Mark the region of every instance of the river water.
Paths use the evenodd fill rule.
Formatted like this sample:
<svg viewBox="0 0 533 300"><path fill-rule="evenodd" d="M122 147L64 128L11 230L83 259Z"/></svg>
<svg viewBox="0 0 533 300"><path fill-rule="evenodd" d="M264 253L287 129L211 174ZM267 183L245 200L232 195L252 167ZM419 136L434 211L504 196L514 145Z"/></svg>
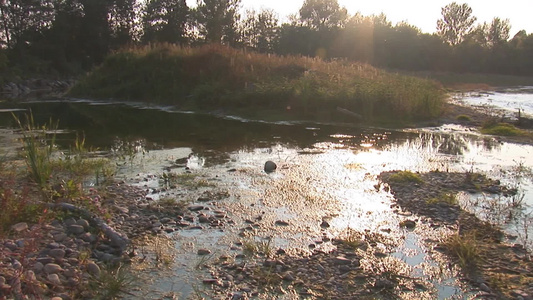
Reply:
<svg viewBox="0 0 533 300"><path fill-rule="evenodd" d="M456 125L406 130L362 127L346 124L322 124L299 122L259 122L230 117L175 111L170 107L147 107L140 105L75 100L64 101L0 103L0 128L17 128L11 113L21 116L30 111L39 125L51 119L59 121L58 143L66 149L72 144L77 134L85 137L87 146L104 154L119 150L129 155L130 162L121 166L117 176L134 185L160 191L150 196L154 199L165 197L187 198L192 196L179 189L162 189L158 177L167 172L186 172L182 169L173 169L176 161L182 159L189 171L216 183L218 188L230 191L230 197L219 204L236 222L235 228L245 225L248 216L261 214L266 221L284 220L291 223L290 229L273 226L260 228L255 234L270 239L274 247L301 249L309 252L308 246L325 234L320 225L324 219L331 225L326 234L334 238L349 228L359 231L387 233L395 242L393 247L382 250L403 263L411 276L427 279L434 285L429 298L469 298L469 287L459 283L454 270L442 271L442 263L424 243L425 239L437 238L447 232L429 230L422 225L410 232L397 226L406 216L393 210L395 200L387 190L376 189L378 173L391 170L480 172L520 190L514 199L494 198L481 194L461 195L462 204L483 218L499 224L514 238L511 242L529 244L523 229L528 220L533 198L531 170L533 166L533 146L503 142L493 137L479 134L474 129ZM171 236L175 242L176 254L173 266L164 276L157 272L142 286L153 294L141 296L154 299L170 291L184 297L197 294L203 273L195 268L199 262L195 250L208 247L216 254L234 254L231 246L238 237L238 230L227 229L223 231L222 230L180 231ZM532 99L531 89L521 88L477 96L467 95L463 100L471 105L488 97L492 105L520 100L520 108L527 112ZM278 163L278 171L269 175L261 170L268 159ZM481 200L492 203L492 210L480 204ZM3 148L3 155L13 154L15 150ZM521 206L509 206L510 201L520 201ZM515 218L506 217L511 209Z"/></svg>

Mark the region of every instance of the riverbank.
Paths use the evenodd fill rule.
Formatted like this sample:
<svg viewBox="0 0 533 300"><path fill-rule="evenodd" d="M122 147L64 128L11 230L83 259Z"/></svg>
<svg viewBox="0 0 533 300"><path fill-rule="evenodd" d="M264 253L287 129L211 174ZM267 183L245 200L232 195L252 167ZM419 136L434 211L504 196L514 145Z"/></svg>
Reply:
<svg viewBox="0 0 533 300"><path fill-rule="evenodd" d="M196 48L184 48L167 45L130 49L109 56L103 64L75 85L70 91L69 96L97 99L111 99L173 105L180 109L198 111L220 110L227 114L237 113L247 115L253 114L261 118L274 114L286 119L330 121L344 118L353 122L393 119L399 121L430 119L440 114L444 93L440 85L434 81L383 71L366 64L346 61L336 61L326 62L318 58L295 56L280 56L254 53L213 45Z"/></svg>

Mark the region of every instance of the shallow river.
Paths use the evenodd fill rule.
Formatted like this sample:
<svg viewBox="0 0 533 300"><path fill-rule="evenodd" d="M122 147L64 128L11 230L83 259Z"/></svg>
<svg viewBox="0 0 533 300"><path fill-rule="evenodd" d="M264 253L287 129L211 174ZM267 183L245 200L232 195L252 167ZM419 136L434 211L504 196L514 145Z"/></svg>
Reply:
<svg viewBox="0 0 533 300"><path fill-rule="evenodd" d="M141 286L151 292L141 297L156 298L170 291L185 297L200 293L201 279L205 274L195 268L200 262L195 249L208 248L217 255L236 252L231 247L238 239L238 228L245 225L247 218L259 215L273 223L280 219L293 225L288 228L276 226L262 227L254 232L256 238L270 238L274 248L298 249L310 253L309 246L325 235L336 237L348 228L363 231L385 233L396 241L393 249L383 248L384 252L404 263L411 276L425 278L434 285L429 298L468 298L468 286L459 285L454 270L442 271L440 258L434 256L424 243L425 239L436 239L447 232L428 230L422 225L411 231L399 228L398 224L406 215L393 210L393 197L384 189L377 188L377 175L388 170L482 172L520 190L517 196L522 203L512 220L506 217L510 199L499 198L489 199L486 194L462 195L462 204L484 218L500 224L516 239L511 242L527 244L522 224L529 219L529 208L533 203L531 168L533 164L533 146L501 142L492 137L481 135L473 129L454 125L408 130L358 127L347 124L271 123L244 120L236 118L178 112L166 107L151 107L83 101L49 101L15 104L0 104L0 128L16 128L11 112L21 116L31 110L37 123L42 124L51 119L59 121L58 143L66 148L71 145L77 134L85 136L87 146L102 152L123 151L130 161L121 167L118 176L135 185L158 192L151 195L153 199L164 197L186 198L193 197L181 188L161 190L161 181L157 178L167 172L185 173L185 168L173 168L177 159L182 159L189 171L204 177L220 189L228 191L231 196L216 205L236 221L235 229L192 231L178 231L171 236L175 242L176 254L173 266L168 272L156 273ZM268 159L277 163L279 169L271 174L263 173L263 165ZM499 209L497 215L478 204L479 198L489 202ZM324 219L332 226L325 231L320 225ZM522 97L506 91L509 100ZM4 149L2 155L14 154L15 149ZM520 106L524 108L530 103L526 101Z"/></svg>

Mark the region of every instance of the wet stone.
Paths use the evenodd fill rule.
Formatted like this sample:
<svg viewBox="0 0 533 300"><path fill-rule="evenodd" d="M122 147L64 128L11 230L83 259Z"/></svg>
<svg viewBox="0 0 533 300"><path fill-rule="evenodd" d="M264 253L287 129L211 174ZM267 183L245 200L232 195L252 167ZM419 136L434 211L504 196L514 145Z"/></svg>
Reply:
<svg viewBox="0 0 533 300"><path fill-rule="evenodd" d="M286 221L278 220L276 222L275 220L275 225L282 226L287 226L290 224Z"/></svg>
<svg viewBox="0 0 533 300"><path fill-rule="evenodd" d="M341 256L338 256L333 259L333 263L336 265L347 265L351 264L351 260L350 260L346 258Z"/></svg>
<svg viewBox="0 0 533 300"><path fill-rule="evenodd" d="M277 165L272 161L267 161L264 166L264 170L266 173L270 173L275 171L277 169Z"/></svg>
<svg viewBox="0 0 533 300"><path fill-rule="evenodd" d="M204 206L198 205L192 205L194 206L190 206L187 208L191 211L199 211L204 209Z"/></svg>
<svg viewBox="0 0 533 300"><path fill-rule="evenodd" d="M402 227L406 228L411 229L415 228L416 224L416 222L412 220L405 220L401 222L400 223L400 227Z"/></svg>
<svg viewBox="0 0 533 300"><path fill-rule="evenodd" d="M199 249L197 252L198 255L207 255L211 253L212 252L208 249Z"/></svg>

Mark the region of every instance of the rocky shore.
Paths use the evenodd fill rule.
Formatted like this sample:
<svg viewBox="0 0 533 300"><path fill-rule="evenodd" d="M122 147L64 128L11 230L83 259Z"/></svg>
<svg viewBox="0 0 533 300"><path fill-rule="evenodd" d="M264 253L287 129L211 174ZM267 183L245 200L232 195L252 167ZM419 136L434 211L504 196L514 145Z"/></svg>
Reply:
<svg viewBox="0 0 533 300"><path fill-rule="evenodd" d="M464 279L479 289L478 299L533 299L533 281L531 277L533 273L533 263L530 259L529 253L522 244L512 242L517 237L507 235L498 227L479 219L476 215L466 211L456 202L449 200L446 195L454 195L461 191L472 194L481 193L511 196L517 191L501 185L499 181L494 181L480 174L468 172L459 173L447 172L431 172L418 174L420 181L398 180L393 177L401 172L395 171L382 173L379 178L390 190L397 202L399 209L409 211L420 217L432 228L448 226L456 232L458 238L472 245L476 250L478 261L474 262L466 262L462 275ZM429 241L434 250L447 254L453 259L460 259L453 250L445 246L445 239Z"/></svg>
<svg viewBox="0 0 533 300"><path fill-rule="evenodd" d="M4 98L11 99L19 99L24 98L26 99L33 96L38 97L42 97L48 95L52 95L59 96L64 94L68 89L74 85L76 81L73 79L62 80L44 79L29 79L20 81L4 83L0 88L0 93Z"/></svg>

